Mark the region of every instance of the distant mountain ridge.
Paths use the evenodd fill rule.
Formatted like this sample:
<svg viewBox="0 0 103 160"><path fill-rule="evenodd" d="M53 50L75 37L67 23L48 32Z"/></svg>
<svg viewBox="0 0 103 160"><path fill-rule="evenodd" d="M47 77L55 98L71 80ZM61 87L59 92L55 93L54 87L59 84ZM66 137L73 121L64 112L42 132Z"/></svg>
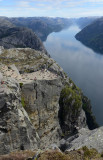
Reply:
<svg viewBox="0 0 103 160"><path fill-rule="evenodd" d="M43 45L40 39L45 40L50 33L54 31L59 31L66 27L72 23L71 20L69 22L68 19L60 18L56 18L36 17L20 18L16 18L0 17L0 46L2 46L7 49L12 48L26 48L28 47L37 50L41 51L49 55Z"/></svg>
<svg viewBox="0 0 103 160"><path fill-rule="evenodd" d="M53 32L58 32L62 30L63 29L65 29L76 23L81 29L82 29L88 25L90 24L98 18L96 17L89 17L73 18L63 18L55 17L57 18L43 17L29 17L25 18L23 17L19 17L17 18L9 18L9 20L12 24L20 27L23 26L21 27L26 27L32 29L42 41L45 41L48 35Z"/></svg>
<svg viewBox="0 0 103 160"><path fill-rule="evenodd" d="M12 24L20 27L26 27L32 29L42 41L45 41L48 35L52 32L57 32L63 29L64 28L66 28L72 24L72 19L64 18L57 18L41 17L30 17L26 18L22 17L17 17L19 18L11 18L9 19Z"/></svg>
<svg viewBox="0 0 103 160"><path fill-rule="evenodd" d="M74 19L70 18L59 18L39 17L26 17L28 18L20 17L16 18L0 17L0 46L4 46L4 48L25 48L27 47L32 48L37 50L42 51L47 54L48 54L41 41L45 41L48 35L53 32L58 32L63 29L67 28L76 23L78 25L82 24L87 25L89 20L89 23L93 21L95 18L90 19L92 18L87 17L86 20L85 24L84 24L84 20L85 18Z"/></svg>
<svg viewBox="0 0 103 160"><path fill-rule="evenodd" d="M91 24L86 27L75 36L77 40L81 41L82 43L91 48L95 51L99 53L103 54L103 17L101 18L100 18L95 21Z"/></svg>
<svg viewBox="0 0 103 160"><path fill-rule="evenodd" d="M76 19L75 20L77 25L82 29L89 25L99 18L100 17L94 17L96 16L92 17L83 17Z"/></svg>

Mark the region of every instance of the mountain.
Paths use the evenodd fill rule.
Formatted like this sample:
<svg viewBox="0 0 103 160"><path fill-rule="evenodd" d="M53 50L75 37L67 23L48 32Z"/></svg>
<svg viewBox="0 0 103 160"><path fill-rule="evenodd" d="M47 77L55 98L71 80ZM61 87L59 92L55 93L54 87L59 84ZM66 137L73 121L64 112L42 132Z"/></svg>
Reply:
<svg viewBox="0 0 103 160"><path fill-rule="evenodd" d="M40 39L44 41L51 32L56 32L62 30L62 29L67 27L72 24L72 21L68 19L62 18L54 18L38 17L20 18L14 18L0 17L0 46L4 46L4 48L25 48L27 47L42 51L48 54L44 47ZM41 38L39 39L38 37L40 37Z"/></svg>
<svg viewBox="0 0 103 160"><path fill-rule="evenodd" d="M11 28L9 27L14 27L15 25L10 22L9 18L0 16L0 27L4 27L4 28L6 27Z"/></svg>
<svg viewBox="0 0 103 160"><path fill-rule="evenodd" d="M30 17L26 18L20 17L22 18L9 18L9 20L13 25L25 27L32 29L38 36L42 41L45 41L48 35L53 32L57 32L65 28L69 27L72 23L72 19L62 18L57 18L41 17Z"/></svg>
<svg viewBox="0 0 103 160"><path fill-rule="evenodd" d="M97 18L98 20L98 17L83 17L75 19L74 18L75 23L82 29L94 22Z"/></svg>
<svg viewBox="0 0 103 160"><path fill-rule="evenodd" d="M98 19L91 24L86 27L75 36L77 40L81 41L82 43L91 48L96 52L103 54L103 44L102 46L103 42L103 18L99 18L101 19Z"/></svg>
<svg viewBox="0 0 103 160"><path fill-rule="evenodd" d="M12 48L32 48L43 52L47 54L48 54L41 41L36 35L33 31L27 28L19 27L11 27L13 26L9 27L1 27L0 25L0 45L7 49Z"/></svg>

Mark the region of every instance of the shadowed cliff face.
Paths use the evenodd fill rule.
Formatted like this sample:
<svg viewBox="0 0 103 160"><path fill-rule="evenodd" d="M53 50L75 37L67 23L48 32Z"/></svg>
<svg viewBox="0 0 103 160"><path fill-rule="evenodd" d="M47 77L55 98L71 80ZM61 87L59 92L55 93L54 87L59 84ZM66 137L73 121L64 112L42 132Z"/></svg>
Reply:
<svg viewBox="0 0 103 160"><path fill-rule="evenodd" d="M10 48L31 48L44 52L46 54L48 54L41 41L35 34L32 30L25 28L16 27L12 27L8 28L8 27L3 28L5 27L0 27L0 45L4 47L5 48L9 49Z"/></svg>

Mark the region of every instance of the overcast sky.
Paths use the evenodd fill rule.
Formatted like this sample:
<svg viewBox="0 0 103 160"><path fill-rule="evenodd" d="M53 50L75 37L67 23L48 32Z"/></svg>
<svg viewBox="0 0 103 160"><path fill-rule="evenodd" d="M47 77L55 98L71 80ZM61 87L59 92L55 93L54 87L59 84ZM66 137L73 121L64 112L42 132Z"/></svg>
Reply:
<svg viewBox="0 0 103 160"><path fill-rule="evenodd" d="M0 16L17 17L24 17L41 16L58 17L76 17L93 16L103 16L103 0L0 0Z"/></svg>

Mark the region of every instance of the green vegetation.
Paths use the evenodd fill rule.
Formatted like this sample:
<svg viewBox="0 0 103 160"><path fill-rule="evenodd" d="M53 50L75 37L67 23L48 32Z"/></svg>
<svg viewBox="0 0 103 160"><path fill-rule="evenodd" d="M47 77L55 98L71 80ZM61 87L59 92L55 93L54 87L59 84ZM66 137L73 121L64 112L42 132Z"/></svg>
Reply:
<svg viewBox="0 0 103 160"><path fill-rule="evenodd" d="M72 82L72 85L68 84L66 84L64 88L62 90L60 96L59 104L60 104L59 116L60 124L62 129L63 135L66 135L64 136L71 134L73 131L73 134L76 130L75 126L77 122L78 117L80 113L82 105L82 100L79 88L75 86Z"/></svg>
<svg viewBox="0 0 103 160"><path fill-rule="evenodd" d="M95 150L97 149L89 149L86 147L84 147L78 150L71 151L67 151L66 153L61 152L57 150L48 150L40 153L39 157L35 160L102 160L102 154L100 154ZM31 159L29 160L33 159L32 157L37 153L34 151L16 151L18 152L11 153L7 155L1 156L0 155L0 160L27 160Z"/></svg>
<svg viewBox="0 0 103 160"><path fill-rule="evenodd" d="M22 105L25 109L26 106L25 99L22 95L21 100Z"/></svg>
<svg viewBox="0 0 103 160"><path fill-rule="evenodd" d="M77 90L76 90L72 88L67 85L68 86L64 86L66 87L62 90L60 98L62 102L63 101L64 104L65 102L65 109L66 109L70 108L68 107L72 105L72 109L74 110L78 110L81 106L82 102L81 97L82 96L75 92L79 89L77 87Z"/></svg>
<svg viewBox="0 0 103 160"><path fill-rule="evenodd" d="M75 85L73 81L69 78L69 82L71 86L72 89L75 90L76 93L81 95L82 92L80 88Z"/></svg>
<svg viewBox="0 0 103 160"><path fill-rule="evenodd" d="M21 89L23 85L23 83L20 83L19 84Z"/></svg>
<svg viewBox="0 0 103 160"><path fill-rule="evenodd" d="M84 158L85 160L89 160L95 157L96 158L100 158L101 156L97 151L96 149L88 149L85 145L82 149L84 153Z"/></svg>
<svg viewBox="0 0 103 160"><path fill-rule="evenodd" d="M86 121L89 128L90 130L91 128L91 130L99 127L99 126L96 121L95 117L92 112L92 108L90 100L85 96L84 96L82 92L73 82L69 77L69 82L71 85L73 90L80 95L82 100L81 99L82 103L82 107L85 112L86 116Z"/></svg>
<svg viewBox="0 0 103 160"><path fill-rule="evenodd" d="M92 112L92 109L90 101L86 96L82 95L82 100L83 104L82 107L85 112L86 116L87 119L86 119L88 127L90 128L88 129L92 129L91 130L99 127L99 126L96 121L95 117Z"/></svg>

